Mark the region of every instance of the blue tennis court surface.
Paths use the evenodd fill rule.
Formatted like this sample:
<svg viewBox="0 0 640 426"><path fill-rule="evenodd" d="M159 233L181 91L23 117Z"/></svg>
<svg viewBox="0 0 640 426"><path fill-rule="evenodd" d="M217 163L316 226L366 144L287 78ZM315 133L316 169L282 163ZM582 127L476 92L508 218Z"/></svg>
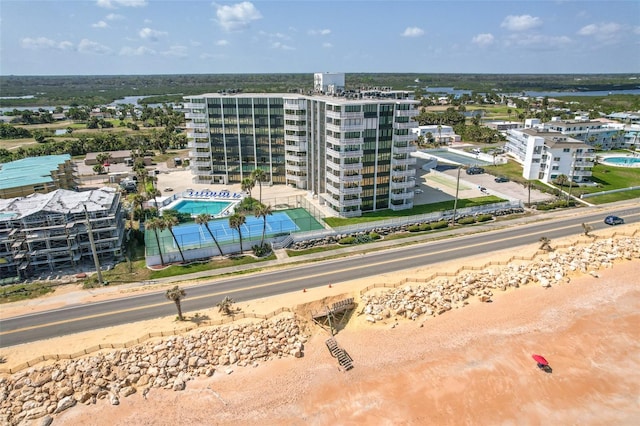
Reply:
<svg viewBox="0 0 640 426"><path fill-rule="evenodd" d="M204 225L192 223L178 226L172 229L182 247L197 244L211 242L213 241L209 232ZM275 212L267 216L267 220L265 234L270 235L281 233L299 231L298 227L285 212ZM238 238L238 232L234 229L230 228L228 219L217 219L209 222L209 227L218 242L231 241ZM264 224L263 218L258 218L254 216L246 216L246 220L241 229L243 241L261 237Z"/></svg>

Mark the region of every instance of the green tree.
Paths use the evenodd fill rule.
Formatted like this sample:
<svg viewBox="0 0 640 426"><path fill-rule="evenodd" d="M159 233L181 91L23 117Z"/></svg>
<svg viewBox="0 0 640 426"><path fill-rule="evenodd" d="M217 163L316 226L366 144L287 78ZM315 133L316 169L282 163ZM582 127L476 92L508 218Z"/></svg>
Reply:
<svg viewBox="0 0 640 426"><path fill-rule="evenodd" d="M272 215L273 211L271 206L260 203L256 205L254 211L254 215L258 218L263 218L263 226L260 246L262 247L264 244L265 235L266 231L267 217L268 215Z"/></svg>
<svg viewBox="0 0 640 426"><path fill-rule="evenodd" d="M166 291L166 298L174 302L176 306L178 313L178 318L181 322L184 320L181 307L181 301L186 295L185 290L176 285L172 288Z"/></svg>
<svg viewBox="0 0 640 426"><path fill-rule="evenodd" d="M237 231L239 236L240 249L240 253L244 252L243 251L242 242L242 236L241 227L246 223L246 218L244 214L236 212L229 217L229 226Z"/></svg>
<svg viewBox="0 0 640 426"><path fill-rule="evenodd" d="M206 228L218 249L221 256L223 255L223 252L219 243L217 239L216 239L209 226L209 220L210 222L213 218L210 214L206 213L200 213L195 219L196 224L205 225Z"/></svg>
<svg viewBox="0 0 640 426"><path fill-rule="evenodd" d="M158 250L161 262L161 266L165 264L163 257L159 236L158 231L162 232L165 228L165 223L162 219L158 218L153 218L145 221L145 228L154 231L158 248Z"/></svg>
<svg viewBox="0 0 640 426"><path fill-rule="evenodd" d="M249 177L247 177L242 179L241 184L241 190L248 193L250 198L252 196L251 192L255 184L254 180Z"/></svg>
<svg viewBox="0 0 640 426"><path fill-rule="evenodd" d="M103 174L105 173L105 169L103 165L101 164L97 164L93 166L92 170L97 174Z"/></svg>
<svg viewBox="0 0 640 426"><path fill-rule="evenodd" d="M268 177L264 170L257 168L259 169L254 169L251 173L251 178L253 181L258 183L259 187L259 202L262 203L262 183L267 181Z"/></svg>

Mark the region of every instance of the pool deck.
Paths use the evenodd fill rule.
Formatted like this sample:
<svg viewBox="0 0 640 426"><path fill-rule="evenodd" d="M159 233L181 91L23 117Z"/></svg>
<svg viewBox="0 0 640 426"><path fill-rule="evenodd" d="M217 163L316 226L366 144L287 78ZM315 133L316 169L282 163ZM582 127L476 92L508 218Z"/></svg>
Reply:
<svg viewBox="0 0 640 426"><path fill-rule="evenodd" d="M225 189L218 191L212 191L207 189L196 191L188 189L181 193L175 194L175 199L168 204L160 208L160 210L173 209L181 202L186 200L197 201L212 202L216 201L220 202L231 203L219 213L212 216L218 218L231 215L237 204L239 204L242 199L248 195L248 194L241 192L231 192ZM193 213L192 216L196 216Z"/></svg>

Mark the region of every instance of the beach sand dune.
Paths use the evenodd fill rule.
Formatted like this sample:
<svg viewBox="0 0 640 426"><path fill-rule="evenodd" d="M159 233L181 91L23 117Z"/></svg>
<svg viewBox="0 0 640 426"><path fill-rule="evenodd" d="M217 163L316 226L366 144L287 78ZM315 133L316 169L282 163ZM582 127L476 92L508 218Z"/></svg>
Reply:
<svg viewBox="0 0 640 426"><path fill-rule="evenodd" d="M475 303L428 320L367 324L362 316L354 315L346 328L335 337L354 359L355 369L343 372L324 346L327 332L316 329L305 348L305 356L300 359L280 359L256 367L236 368L232 374L216 373L212 378L199 378L188 383L184 392L152 389L145 400L138 392L114 406L103 400L92 406L76 406L54 419L56 425L322 425L332 424L349 425L538 425L543 424L640 425L640 263L626 261L599 272L599 278L584 276L574 278L571 282L546 289L533 285L495 295L492 303ZM552 374L539 370L531 356L535 352L544 355L553 369Z"/></svg>

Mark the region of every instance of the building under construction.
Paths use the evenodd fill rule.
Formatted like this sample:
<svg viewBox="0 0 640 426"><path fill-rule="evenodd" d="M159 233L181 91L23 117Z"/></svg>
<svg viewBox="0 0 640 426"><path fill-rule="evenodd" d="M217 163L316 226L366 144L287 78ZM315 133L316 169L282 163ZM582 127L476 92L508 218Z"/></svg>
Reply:
<svg viewBox="0 0 640 426"><path fill-rule="evenodd" d="M120 259L124 237L124 221L119 192L111 188L102 188L90 191L78 192L61 189L45 194L33 194L26 197L7 199L0 199L0 279L23 278L46 274L54 274L61 270L73 269L83 264L94 266L94 249L100 263Z"/></svg>

